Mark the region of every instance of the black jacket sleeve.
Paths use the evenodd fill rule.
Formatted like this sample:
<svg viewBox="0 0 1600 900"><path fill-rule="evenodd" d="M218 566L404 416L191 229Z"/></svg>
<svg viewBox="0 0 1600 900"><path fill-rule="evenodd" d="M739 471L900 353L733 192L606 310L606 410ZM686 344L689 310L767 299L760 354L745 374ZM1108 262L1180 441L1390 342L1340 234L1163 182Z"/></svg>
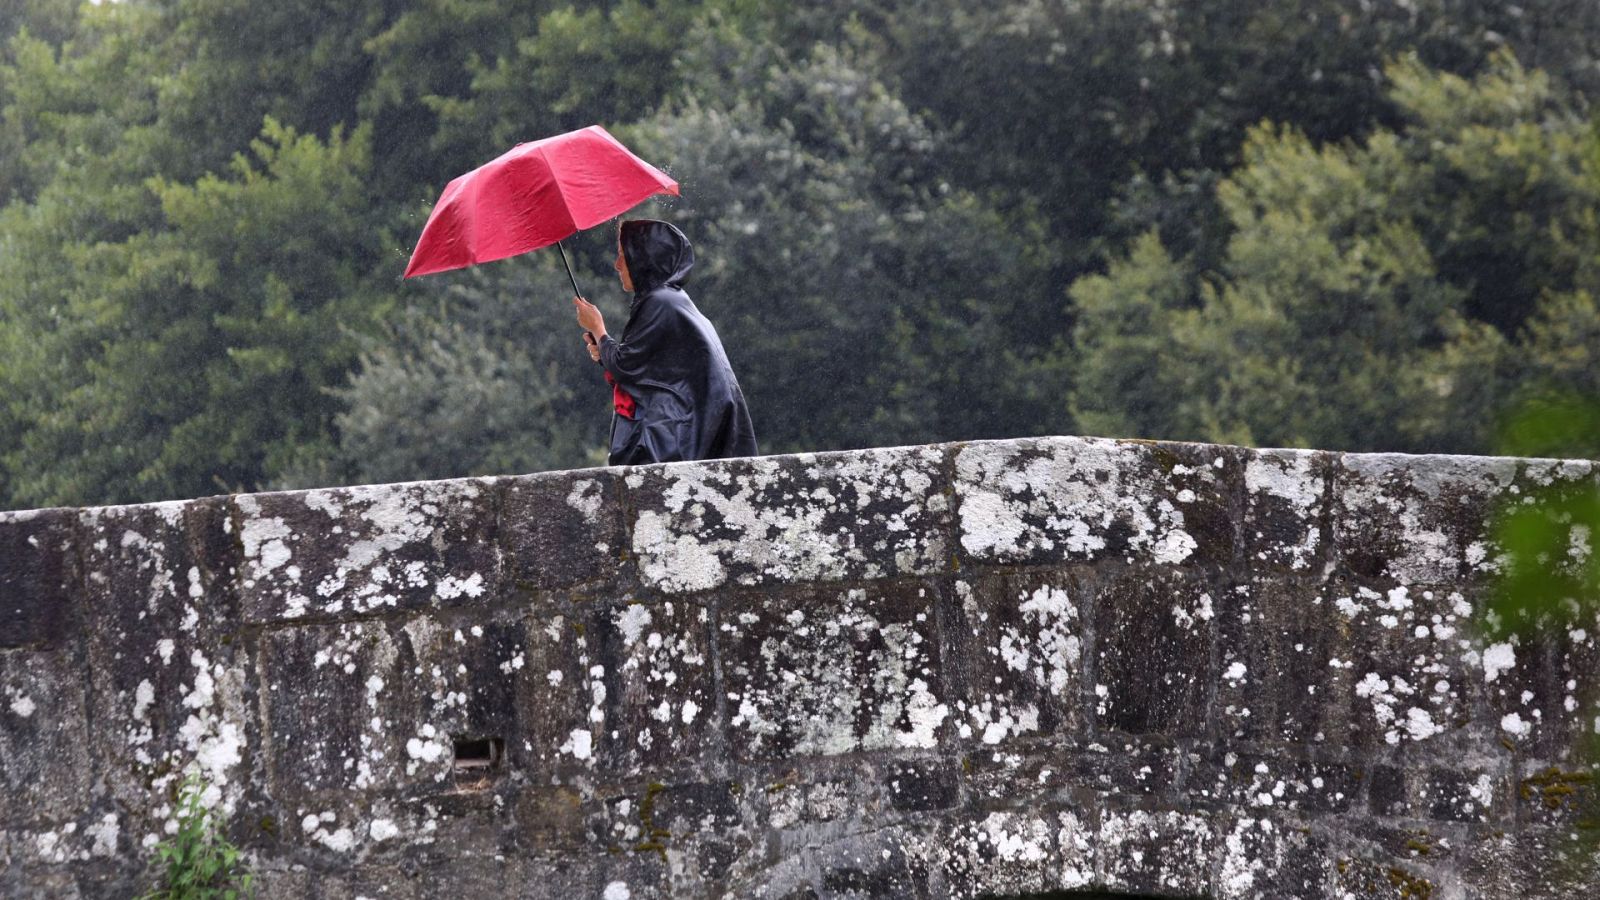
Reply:
<svg viewBox="0 0 1600 900"><path fill-rule="evenodd" d="M645 302L633 313L620 342L608 334L600 343L601 363L617 382L624 386L636 385L649 369L652 361L671 339L670 317L660 304Z"/></svg>

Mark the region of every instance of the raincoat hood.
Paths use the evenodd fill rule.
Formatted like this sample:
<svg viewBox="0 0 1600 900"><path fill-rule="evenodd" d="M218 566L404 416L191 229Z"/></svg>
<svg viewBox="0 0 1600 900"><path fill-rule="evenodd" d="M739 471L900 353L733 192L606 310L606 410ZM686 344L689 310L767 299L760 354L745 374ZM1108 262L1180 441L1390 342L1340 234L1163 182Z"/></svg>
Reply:
<svg viewBox="0 0 1600 900"><path fill-rule="evenodd" d="M683 287L694 264L693 248L685 235L670 223L656 220L627 220L620 225L620 242L624 261L634 288L635 297L665 285L679 290Z"/></svg>

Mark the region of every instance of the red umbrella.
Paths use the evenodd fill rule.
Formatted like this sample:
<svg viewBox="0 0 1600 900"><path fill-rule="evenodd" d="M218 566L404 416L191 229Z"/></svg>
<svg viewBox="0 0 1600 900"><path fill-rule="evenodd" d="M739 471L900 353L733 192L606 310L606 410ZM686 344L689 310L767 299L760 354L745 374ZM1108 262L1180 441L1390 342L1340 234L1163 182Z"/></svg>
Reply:
<svg viewBox="0 0 1600 900"><path fill-rule="evenodd" d="M598 125L517 146L501 156L449 182L429 217L404 274L406 278L497 260L553 244L622 213L656 193L679 194L678 183L639 158Z"/></svg>

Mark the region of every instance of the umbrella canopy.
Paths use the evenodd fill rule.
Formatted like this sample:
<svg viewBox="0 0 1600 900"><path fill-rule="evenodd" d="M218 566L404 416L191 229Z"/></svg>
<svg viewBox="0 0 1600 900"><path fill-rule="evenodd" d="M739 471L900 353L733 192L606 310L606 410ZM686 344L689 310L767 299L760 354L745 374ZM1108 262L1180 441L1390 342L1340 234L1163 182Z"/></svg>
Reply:
<svg viewBox="0 0 1600 900"><path fill-rule="evenodd" d="M639 158L598 125L517 146L501 156L449 182L430 215L404 274L406 278L497 260L550 245L622 213L656 193L679 194L678 183Z"/></svg>

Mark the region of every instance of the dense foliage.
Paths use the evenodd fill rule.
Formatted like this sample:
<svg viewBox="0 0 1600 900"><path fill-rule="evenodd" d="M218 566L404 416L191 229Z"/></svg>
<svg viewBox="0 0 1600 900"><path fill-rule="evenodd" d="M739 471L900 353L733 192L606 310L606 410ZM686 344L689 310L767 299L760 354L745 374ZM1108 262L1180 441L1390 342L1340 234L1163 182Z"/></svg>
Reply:
<svg viewBox="0 0 1600 900"><path fill-rule="evenodd" d="M558 262L544 252L467 271L399 281L411 244L443 182L522 141L598 122L681 180L684 197L640 209L678 221L701 252L690 292L721 330L768 452L1045 433L1090 433L1365 449L1493 452L1496 429L1535 390L1600 395L1600 142L1588 104L1600 88L1600 6L1586 0L1372 0L1046 0L772 3L755 0L279 0L21 0L0 13L0 506L83 504L182 497L235 489L450 476L591 464L603 457L609 394L580 342ZM599 227L571 242L581 281L619 329L627 306L610 272L611 234Z"/></svg>

